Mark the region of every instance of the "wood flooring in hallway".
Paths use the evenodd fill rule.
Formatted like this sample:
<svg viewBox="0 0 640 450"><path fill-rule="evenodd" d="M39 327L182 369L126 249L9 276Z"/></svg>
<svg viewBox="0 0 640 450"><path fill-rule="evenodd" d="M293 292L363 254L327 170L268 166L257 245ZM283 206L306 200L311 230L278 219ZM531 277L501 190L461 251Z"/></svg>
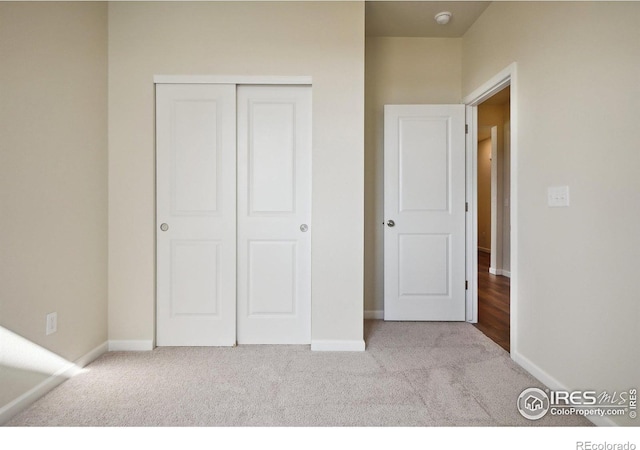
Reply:
<svg viewBox="0 0 640 450"><path fill-rule="evenodd" d="M508 352L510 351L510 278L503 276L496 276L489 273L490 259L490 254L478 251L478 323L474 325L487 336L503 348Z"/></svg>

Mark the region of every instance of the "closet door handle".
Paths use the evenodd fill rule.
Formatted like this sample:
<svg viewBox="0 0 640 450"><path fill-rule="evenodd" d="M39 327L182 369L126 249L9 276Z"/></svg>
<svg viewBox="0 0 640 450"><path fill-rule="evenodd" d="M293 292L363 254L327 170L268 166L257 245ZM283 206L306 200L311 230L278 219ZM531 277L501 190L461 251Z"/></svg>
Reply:
<svg viewBox="0 0 640 450"><path fill-rule="evenodd" d="M167 223L163 223L160 225L160 229L164 232L166 232L169 228L168 224Z"/></svg>

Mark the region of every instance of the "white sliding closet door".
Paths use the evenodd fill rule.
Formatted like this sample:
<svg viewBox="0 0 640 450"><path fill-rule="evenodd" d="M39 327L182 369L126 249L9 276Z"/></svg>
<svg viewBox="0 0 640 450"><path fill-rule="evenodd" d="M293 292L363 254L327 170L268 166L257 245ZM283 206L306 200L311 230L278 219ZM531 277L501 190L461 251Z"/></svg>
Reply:
<svg viewBox="0 0 640 450"><path fill-rule="evenodd" d="M232 346L237 343L268 344L310 344L311 302L311 88L306 86L239 86L232 84L158 84L156 89L157 281L157 346Z"/></svg>
<svg viewBox="0 0 640 450"><path fill-rule="evenodd" d="M310 344L311 274L311 89L306 86L238 86L238 97L238 183L237 187L238 241L238 270L237 339L239 344Z"/></svg>
<svg viewBox="0 0 640 450"><path fill-rule="evenodd" d="M236 85L218 85L158 84L156 90L157 283L157 346L233 346L236 341Z"/></svg>

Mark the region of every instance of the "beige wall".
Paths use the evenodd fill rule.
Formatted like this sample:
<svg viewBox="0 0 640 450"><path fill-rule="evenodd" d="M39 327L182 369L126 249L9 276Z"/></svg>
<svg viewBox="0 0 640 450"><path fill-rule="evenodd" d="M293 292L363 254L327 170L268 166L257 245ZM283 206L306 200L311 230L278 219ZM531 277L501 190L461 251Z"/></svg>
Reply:
<svg viewBox="0 0 640 450"><path fill-rule="evenodd" d="M382 310L382 209L382 106L386 103L456 103L509 64L517 61L517 219L517 303L515 358L528 361L569 388L623 390L636 385L640 375L636 330L640 308L635 282L639 252L640 191L637 122L640 70L640 4L611 2L559 3L494 2L462 39L366 38L366 134L364 128L364 7L362 3L111 3L108 8L108 70L107 65L107 7L101 3L0 3L0 207L2 214L0 273L0 325L72 361L107 340L107 258L109 273L109 340L154 339L154 211L153 74L312 75L314 80L314 146L313 339L362 339L363 229L366 237L366 310ZM0 367L0 405L38 383L47 375ZM571 187L571 207L557 210L546 207L546 187L565 184ZM44 336L44 316L57 310L59 333ZM109 76L108 218L109 252L107 256L107 71Z"/></svg>
<svg viewBox="0 0 640 450"><path fill-rule="evenodd" d="M497 136L496 142L488 141L489 150L478 147L478 170L479 174L478 183L478 246L487 249L491 249L491 269L498 270L501 275L503 271L510 272L510 113L509 101L507 98L504 103L485 103L478 106L478 127L479 133L486 133L496 126ZM481 162L489 164L487 172L481 174L488 177L486 182L480 178ZM491 167L495 167L495 173L492 180ZM492 145L495 150L495 154L491 151ZM494 242L493 234L497 237ZM480 161L481 155L485 159Z"/></svg>
<svg viewBox="0 0 640 450"><path fill-rule="evenodd" d="M490 252L491 248L491 154L492 142L490 138L482 140L478 144L478 166L477 193L478 229L478 248Z"/></svg>
<svg viewBox="0 0 640 450"><path fill-rule="evenodd" d="M383 311L383 111L384 104L407 104L418 103L441 104L455 104L461 102L461 39L402 38L368 37L366 39L366 60L365 107L366 111L365 130L365 260L365 311Z"/></svg>
<svg viewBox="0 0 640 450"><path fill-rule="evenodd" d="M107 341L107 9L104 3L0 3L0 256L0 336L6 337L5 329L24 337L24 356L41 346L72 362ZM0 408L48 377L49 373L0 366ZM45 336L45 315L55 311L58 315L58 332Z"/></svg>
<svg viewBox="0 0 640 450"><path fill-rule="evenodd" d="M363 340L363 322L364 84L364 4L360 2L258 2L128 3L113 2L109 7L109 340L149 340L154 338L155 281L154 192L154 95L153 76L157 74L208 75L304 75L313 77L313 225L312 264L312 340Z"/></svg>
<svg viewBox="0 0 640 450"><path fill-rule="evenodd" d="M640 66L640 4L633 2L502 3L494 1L463 38L463 95L467 95L512 62L517 62L517 90L512 92L517 103L517 135L517 199L517 258L512 264L517 288L517 346L513 355L520 360L524 358L570 389L625 390L637 386L640 375L640 348L637 344L637 325L640 321L640 297L636 286L640 241L638 230L640 197L638 121ZM569 185L571 206L567 208L549 208L546 204L547 186ZM633 424L631 420L622 417L617 423Z"/></svg>
<svg viewBox="0 0 640 450"><path fill-rule="evenodd" d="M510 274L511 268L511 179L511 127L510 104L508 102L502 105L503 111L503 158L501 168L503 176L502 191L503 208L502 213L502 269Z"/></svg>

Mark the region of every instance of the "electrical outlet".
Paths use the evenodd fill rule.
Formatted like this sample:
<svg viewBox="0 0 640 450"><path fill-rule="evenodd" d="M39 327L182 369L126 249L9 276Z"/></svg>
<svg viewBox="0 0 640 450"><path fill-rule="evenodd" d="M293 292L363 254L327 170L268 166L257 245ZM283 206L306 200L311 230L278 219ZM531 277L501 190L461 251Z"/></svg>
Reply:
<svg viewBox="0 0 640 450"><path fill-rule="evenodd" d="M569 186L557 186L555 187L548 187L548 207L569 207Z"/></svg>
<svg viewBox="0 0 640 450"><path fill-rule="evenodd" d="M57 312L53 312L46 315L46 335L54 334L57 330Z"/></svg>

